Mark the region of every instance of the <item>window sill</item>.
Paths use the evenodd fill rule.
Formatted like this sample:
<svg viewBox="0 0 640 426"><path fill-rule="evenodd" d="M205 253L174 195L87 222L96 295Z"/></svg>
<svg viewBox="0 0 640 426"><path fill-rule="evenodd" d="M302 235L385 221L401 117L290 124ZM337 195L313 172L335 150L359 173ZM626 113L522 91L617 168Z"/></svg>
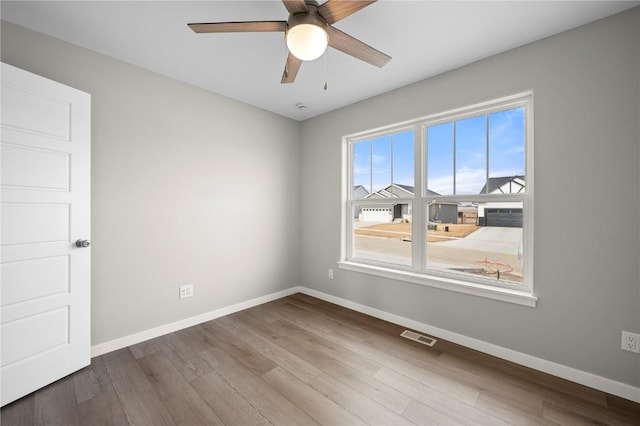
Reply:
<svg viewBox="0 0 640 426"><path fill-rule="evenodd" d="M340 261L337 266L341 269L364 273L381 277L452 291L521 305L531 307L536 307L537 298L528 292L495 287L443 277L433 275L421 274L411 271L406 271L384 267L385 266L372 265L348 261Z"/></svg>

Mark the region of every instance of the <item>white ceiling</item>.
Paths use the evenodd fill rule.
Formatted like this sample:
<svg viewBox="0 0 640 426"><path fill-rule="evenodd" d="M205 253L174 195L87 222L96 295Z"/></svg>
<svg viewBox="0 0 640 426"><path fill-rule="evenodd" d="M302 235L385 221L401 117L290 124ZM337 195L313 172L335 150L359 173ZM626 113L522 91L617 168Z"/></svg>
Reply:
<svg viewBox="0 0 640 426"><path fill-rule="evenodd" d="M188 22L242 21L249 20L287 20L288 12L280 1L2 1L0 13L3 19L144 68L297 120L303 120L426 78L639 5L640 1L406 1L381 0L335 24L337 28L390 55L392 59L382 70L330 48L325 58L303 63L295 83L287 85L279 84L287 55L283 33L194 34L187 26ZM301 102L309 106L301 111L295 105ZM322 90L326 80L329 89Z"/></svg>

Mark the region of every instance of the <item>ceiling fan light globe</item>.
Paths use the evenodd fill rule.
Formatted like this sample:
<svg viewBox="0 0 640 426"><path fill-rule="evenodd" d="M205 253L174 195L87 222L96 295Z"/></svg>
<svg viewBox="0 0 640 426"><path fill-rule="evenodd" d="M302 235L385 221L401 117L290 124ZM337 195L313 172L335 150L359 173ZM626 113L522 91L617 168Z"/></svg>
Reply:
<svg viewBox="0 0 640 426"><path fill-rule="evenodd" d="M311 61L317 59L325 52L328 44L328 36L325 30L318 25L310 24L299 24L288 29L286 36L286 40L289 51L297 58L304 61Z"/></svg>

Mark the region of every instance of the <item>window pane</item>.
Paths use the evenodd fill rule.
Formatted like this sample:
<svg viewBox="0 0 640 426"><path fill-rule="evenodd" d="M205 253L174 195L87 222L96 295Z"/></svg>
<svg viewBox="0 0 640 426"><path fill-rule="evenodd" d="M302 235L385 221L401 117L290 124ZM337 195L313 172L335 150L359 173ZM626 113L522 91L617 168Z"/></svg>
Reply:
<svg viewBox="0 0 640 426"><path fill-rule="evenodd" d="M426 131L427 145L427 196L440 195L453 195L453 179L454 163L453 159L454 149L453 141L454 137L454 126L452 122L442 124L428 127Z"/></svg>
<svg viewBox="0 0 640 426"><path fill-rule="evenodd" d="M486 115L461 120L456 122L455 135L455 141L456 147L455 151L456 159L455 194L460 195L479 194L485 183L486 179Z"/></svg>
<svg viewBox="0 0 640 426"><path fill-rule="evenodd" d="M371 141L369 140L354 143L353 147L354 151L353 168L352 166L354 188L353 199L362 199L371 193Z"/></svg>
<svg viewBox="0 0 640 426"><path fill-rule="evenodd" d="M411 204L401 204L382 203L374 205L354 205L353 218L353 247L352 254L354 258L407 266L411 266L412 243L411 238L412 227L411 220Z"/></svg>
<svg viewBox="0 0 640 426"><path fill-rule="evenodd" d="M524 107L489 114L489 177L510 176L524 176L525 172L525 114Z"/></svg>
<svg viewBox="0 0 640 426"><path fill-rule="evenodd" d="M427 228L427 269L444 271L469 276L488 278L518 284L522 284L523 234L522 230L523 216L522 202L464 203L433 203L427 206L430 218Z"/></svg>
<svg viewBox="0 0 640 426"><path fill-rule="evenodd" d="M391 185L391 135L373 139L372 158L372 177L373 183L372 192L375 192L385 188Z"/></svg>
<svg viewBox="0 0 640 426"><path fill-rule="evenodd" d="M414 131L407 131L393 135L393 183L402 186L402 188L408 191L413 195L414 191ZM410 196L407 194L402 196Z"/></svg>

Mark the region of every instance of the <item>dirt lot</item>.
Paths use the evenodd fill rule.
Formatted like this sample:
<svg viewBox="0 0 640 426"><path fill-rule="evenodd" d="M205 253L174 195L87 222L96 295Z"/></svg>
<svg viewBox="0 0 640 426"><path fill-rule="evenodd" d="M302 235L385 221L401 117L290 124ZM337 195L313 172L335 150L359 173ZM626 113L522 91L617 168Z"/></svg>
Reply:
<svg viewBox="0 0 640 426"><path fill-rule="evenodd" d="M411 223L385 223L358 228L354 231L356 235L361 235L402 239L407 240L411 239ZM438 224L435 231L428 231L428 242L437 242L460 238L464 238L475 231L480 228L476 225L464 224ZM445 226L450 230L445 232Z"/></svg>

